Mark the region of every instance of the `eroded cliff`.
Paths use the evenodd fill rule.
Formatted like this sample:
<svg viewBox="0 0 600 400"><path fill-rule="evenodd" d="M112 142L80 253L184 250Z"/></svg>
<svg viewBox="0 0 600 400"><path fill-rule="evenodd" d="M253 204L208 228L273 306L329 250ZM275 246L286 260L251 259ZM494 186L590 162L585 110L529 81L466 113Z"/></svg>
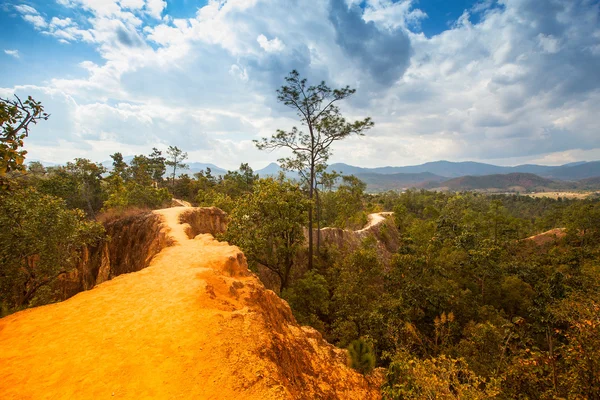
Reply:
<svg viewBox="0 0 600 400"><path fill-rule="evenodd" d="M171 245L173 241L165 228L162 215L148 211L121 217L105 222L106 238L96 245L84 248L79 263L73 271L66 275L61 277L57 283L60 293L60 300L64 300L82 291L91 289L96 285L126 273L139 271L149 266L152 260L162 249ZM224 232L226 228L227 217L226 213L216 207L194 208L185 205L185 210L181 211L181 221L190 232L191 237L201 233L215 234Z"/></svg>
<svg viewBox="0 0 600 400"><path fill-rule="evenodd" d="M238 248L217 241L209 234L202 233L191 239L196 233L189 209L173 208L154 212L162 220L159 235L164 234L173 246L163 248L151 260L148 267L137 272L118 276L63 302L20 312L0 320L0 392L5 399L33 398L136 398L256 399L380 399L378 378L366 378L347 367L345 352L326 343L316 331L297 324L287 304L262 284L247 268L245 258Z"/></svg>
<svg viewBox="0 0 600 400"><path fill-rule="evenodd" d="M330 245L343 250L355 250L367 237L371 236L376 239L375 246L380 256L387 259L398 250L399 242L399 234L393 219L393 212L381 212L368 215L368 222L366 226L359 230L351 230L327 227L320 230L321 239L321 243L325 245ZM316 230L313 237L317 236Z"/></svg>

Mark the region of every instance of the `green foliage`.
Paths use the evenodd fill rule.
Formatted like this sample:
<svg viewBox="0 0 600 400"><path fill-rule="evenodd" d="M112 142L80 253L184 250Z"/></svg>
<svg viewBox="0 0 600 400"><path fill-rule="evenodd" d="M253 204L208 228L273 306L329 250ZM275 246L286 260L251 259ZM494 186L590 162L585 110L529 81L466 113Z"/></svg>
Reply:
<svg viewBox="0 0 600 400"><path fill-rule="evenodd" d="M374 238L368 238L360 248L344 257L332 266L330 272L330 281L333 287L332 306L334 313L335 319L331 327L330 338L341 347L345 347L353 340L361 336L380 337L378 333L381 327L380 302L384 286L384 277L383 266L374 248Z"/></svg>
<svg viewBox="0 0 600 400"><path fill-rule="evenodd" d="M108 190L108 198L104 203L104 210L113 209L121 210L132 207L156 209L165 206L171 199L171 195L166 188L156 188L152 186L147 186L140 184L135 181L131 181L124 183L120 178L116 177Z"/></svg>
<svg viewBox="0 0 600 400"><path fill-rule="evenodd" d="M146 186L152 185L152 168L151 166L152 162L148 156L142 155L136 155L132 160L128 171L126 180L132 179L131 180L139 185ZM117 171L118 170L114 170L113 173Z"/></svg>
<svg viewBox="0 0 600 400"><path fill-rule="evenodd" d="M11 311L34 304L42 304L49 299L35 297L41 289L50 287L60 275L68 272L74 268L79 256L79 250L84 246L95 242L103 235L102 225L88 221L80 210L68 210L64 200L40 193L31 188L14 191L10 194L0 195L0 238L0 302Z"/></svg>
<svg viewBox="0 0 600 400"><path fill-rule="evenodd" d="M324 81L317 85L308 85L306 79L301 78L299 72L293 69L285 79L286 84L277 90L277 100L297 112L301 123L307 130L301 130L294 126L290 131L279 130L269 139L265 138L253 141L259 150L270 150L284 148L292 151L292 156L278 160L284 169L298 172L307 191L308 199L312 202L319 181L318 175L325 170L328 160L332 153L332 144L337 141L342 140L353 135L362 135L375 125L370 118L349 123L342 115L336 103L353 95L356 91L348 86L337 89L331 89ZM313 262L313 210L311 206L308 211L308 268L312 270Z"/></svg>
<svg viewBox="0 0 600 400"><path fill-rule="evenodd" d="M248 193L242 196L231 213L231 220L224 238L234 244L239 246L244 252L251 267L255 268L259 264L274 272L280 278L280 291L284 290L287 286L296 255L300 249L304 240L303 228L306 222L306 215L308 204L298 186L288 182L268 178L259 180L254 184L252 193Z"/></svg>
<svg viewBox="0 0 600 400"><path fill-rule="evenodd" d="M386 380L382 388L383 398L387 400L418 399L486 399L495 398L500 393L498 381L494 379L487 381L472 372L465 361L461 359L453 359L444 355L438 357L421 360L412 357L402 352L389 367L386 376Z"/></svg>
<svg viewBox="0 0 600 400"><path fill-rule="evenodd" d="M71 162L69 162L64 166L48 168L46 174L39 177L33 184L40 192L64 199L68 207L74 209L76 208L84 210L88 216L93 217L102 207L105 197L105 193L102 187L102 176L107 170L100 164L92 163L90 160L78 158Z"/></svg>
<svg viewBox="0 0 600 400"><path fill-rule="evenodd" d="M362 336L370 343L380 366L389 367L384 393L389 398L503 398L508 399L597 398L598 377L600 309L600 241L597 218L598 200L575 201L540 199L521 200L516 196L488 196L470 193L452 194L408 191L400 194L348 196L340 204L355 204L347 210L393 209L400 234L400 249L390 258L383 258L377 249L381 244L369 239L359 248L324 248L315 273L308 273L291 282L285 294L299 320L320 330L329 341L343 348ZM544 229L567 226L567 236L543 244L523 239ZM324 220L329 217L328 202L338 195L332 187L321 192ZM344 197L353 192L343 188Z"/></svg>
<svg viewBox="0 0 600 400"><path fill-rule="evenodd" d="M365 340L361 339L357 339L350 344L348 348L349 361L350 367L354 369L363 374L368 374L374 369L375 365L375 356L373 352L372 348Z"/></svg>
<svg viewBox="0 0 600 400"><path fill-rule="evenodd" d="M167 150L167 158L165 162L166 165L172 168L173 171L171 175L173 184L175 183L175 179L177 175L176 173L178 168L183 170L189 166L182 161L187 159L188 155L176 146L169 146Z"/></svg>
<svg viewBox="0 0 600 400"><path fill-rule="evenodd" d="M284 291L282 295L288 302L294 311L295 318L303 325L309 325L324 331L325 325L320 319L329 314L330 303L328 285L327 279L324 276L313 270L308 272L300 279L295 282L293 287Z"/></svg>
<svg viewBox="0 0 600 400"><path fill-rule="evenodd" d="M237 199L248 193L252 193L254 185L258 179L258 175L254 174L253 170L246 163L242 163L237 171L228 171L223 177L215 178L209 168L196 174L196 184L194 187L196 191L195 201L201 206L216 206L229 213L235 208Z"/></svg>
<svg viewBox="0 0 600 400"><path fill-rule="evenodd" d="M24 103L16 94L14 100L0 98L0 190L7 189L9 184L6 174L13 171L25 171L24 163L26 151L22 149L24 139L28 136L29 132L30 124L35 124L40 120L48 120L49 114L45 113L43 107L40 102L36 102L30 95Z"/></svg>
<svg viewBox="0 0 600 400"><path fill-rule="evenodd" d="M365 194L366 184L354 176L342 176L342 181L335 191L331 190L319 193L320 199L321 209L319 214L322 226L338 227L344 229L360 229L367 223L367 216L363 202Z"/></svg>
<svg viewBox="0 0 600 400"><path fill-rule="evenodd" d="M559 302L552 307L552 313L557 320L562 323L563 328L557 332L564 340L560 342L557 351L564 360L565 369L561 371L559 379L563 387L564 395L569 398L600 398L600 295L593 298L583 298L578 293Z"/></svg>

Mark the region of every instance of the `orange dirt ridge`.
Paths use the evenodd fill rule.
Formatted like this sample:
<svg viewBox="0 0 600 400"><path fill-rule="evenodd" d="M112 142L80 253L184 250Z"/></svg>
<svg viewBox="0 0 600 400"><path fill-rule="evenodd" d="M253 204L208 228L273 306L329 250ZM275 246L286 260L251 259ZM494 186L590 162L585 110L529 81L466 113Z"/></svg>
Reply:
<svg viewBox="0 0 600 400"><path fill-rule="evenodd" d="M248 270L245 258L238 248L217 241L208 233L189 238L190 227L179 222L181 214L191 208L178 207L156 211L164 220L164 226L176 243L162 250L152 261L149 267L138 272L122 275L79 294L63 302L27 310L0 319L0 399L217 399L221 400L318 399L380 399L379 380L374 377L364 377L346 366L346 352L327 344L316 330L297 325L286 302L270 291Z"/></svg>
<svg viewBox="0 0 600 400"><path fill-rule="evenodd" d="M533 241L537 245L544 245L549 243L553 243L562 238L566 236L565 228L557 228L526 238L525 240Z"/></svg>

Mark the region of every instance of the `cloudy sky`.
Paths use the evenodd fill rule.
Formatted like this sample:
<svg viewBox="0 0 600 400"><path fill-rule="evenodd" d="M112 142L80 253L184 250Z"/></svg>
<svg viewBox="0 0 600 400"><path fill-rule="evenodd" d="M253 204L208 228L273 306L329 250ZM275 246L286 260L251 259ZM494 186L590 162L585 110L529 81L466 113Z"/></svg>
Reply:
<svg viewBox="0 0 600 400"><path fill-rule="evenodd" d="M0 0L0 97L33 95L52 114L50 120L36 125L26 143L30 158L59 163L81 156L100 162L118 150L128 156L175 144L189 153L191 161L210 162L226 168L236 168L243 161L258 169L285 154L256 151L251 141L297 124L294 112L277 103L275 91L290 70L296 69L311 82L326 81L331 87L350 85L358 92L340 106L349 119L371 116L377 125L367 135L337 143L332 161L364 166L407 165L443 159L455 161L474 160L506 165L525 163L560 164L575 161L600 159L600 0L271 0Z"/></svg>

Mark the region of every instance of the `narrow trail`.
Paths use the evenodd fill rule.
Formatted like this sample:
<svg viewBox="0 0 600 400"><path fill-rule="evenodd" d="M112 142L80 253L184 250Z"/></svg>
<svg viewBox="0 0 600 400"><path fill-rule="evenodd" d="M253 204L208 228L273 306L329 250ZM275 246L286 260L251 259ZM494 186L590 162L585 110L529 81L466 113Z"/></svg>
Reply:
<svg viewBox="0 0 600 400"><path fill-rule="evenodd" d="M262 399L342 398L363 399L380 397L363 378L346 367L338 350L325 343L317 333L297 326L286 304L273 293L266 290L254 275L248 272L243 255L237 248L216 240L206 233L190 240L178 218L184 207L155 211L163 217L169 233L177 242L174 246L163 249L145 270L119 276L63 302L27 310L0 319L0 398L5 399L94 399L111 398L144 399ZM306 380L304 386L318 388L329 396L305 395L294 386L302 385L289 378L297 375ZM304 377L298 362L306 363L311 376ZM300 361L288 360L287 348L297 353ZM302 355L304 346L311 355Z"/></svg>
<svg viewBox="0 0 600 400"><path fill-rule="evenodd" d="M378 213L373 213L368 215L368 221L366 225L361 229L355 232L365 232L386 220L387 217L393 215L393 212L380 212Z"/></svg>

